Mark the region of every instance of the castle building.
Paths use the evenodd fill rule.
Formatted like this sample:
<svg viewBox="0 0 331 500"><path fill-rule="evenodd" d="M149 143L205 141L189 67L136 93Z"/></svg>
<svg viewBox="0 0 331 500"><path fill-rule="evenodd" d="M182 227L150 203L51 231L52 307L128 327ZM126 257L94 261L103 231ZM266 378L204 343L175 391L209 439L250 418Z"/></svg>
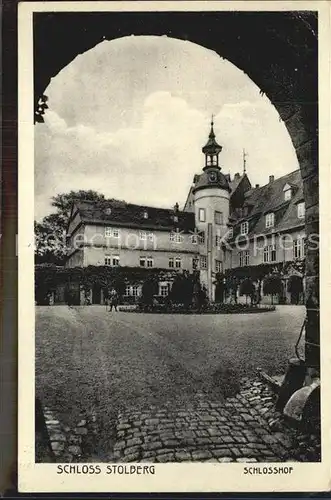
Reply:
<svg viewBox="0 0 331 500"><path fill-rule="evenodd" d="M67 241L68 249L66 267L107 266L119 266L166 269L176 271L186 270L190 272L200 270L200 282L205 286L210 300L215 301L215 278L217 274L233 268L285 262L295 262L304 258L305 212L302 182L299 169L277 179L270 175L268 185L252 187L247 175L244 160L244 170L242 174L236 173L232 181L229 174L223 174L220 162L221 145L216 142L213 120L207 142L202 149L204 160L202 171L194 176L183 210L176 204L173 209L168 209L130 204L123 201L107 200L100 202L78 201L73 205L67 231ZM168 294L170 283L160 282L159 295ZM140 288L128 285L126 295L139 295Z"/></svg>

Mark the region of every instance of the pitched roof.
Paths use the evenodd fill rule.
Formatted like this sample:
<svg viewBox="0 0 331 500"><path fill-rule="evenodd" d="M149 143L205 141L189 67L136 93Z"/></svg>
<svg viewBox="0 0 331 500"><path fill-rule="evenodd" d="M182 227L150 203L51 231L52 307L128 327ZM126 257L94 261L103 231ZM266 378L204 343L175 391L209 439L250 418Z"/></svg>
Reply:
<svg viewBox="0 0 331 500"><path fill-rule="evenodd" d="M238 175L236 174L232 180L232 181L229 182L230 190L231 188L231 193L232 193L236 190L244 176L247 174L242 175Z"/></svg>
<svg viewBox="0 0 331 500"><path fill-rule="evenodd" d="M305 224L303 220L298 218L297 213L297 203L303 200L303 185L300 171L296 170L269 183L261 187L251 189L245 193L245 200L242 213L235 213L231 214L234 227L245 220L249 221L249 235L258 234L265 234L271 232L275 229L280 230L284 230ZM275 213L275 224L273 228L265 228L265 215L272 212ZM283 189L286 184L290 184L293 188L292 199L285 201Z"/></svg>
<svg viewBox="0 0 331 500"><path fill-rule="evenodd" d="M176 228L182 231L193 231L195 226L194 213L179 211L175 213L173 209L167 209L127 203L123 201L119 201L107 200L96 202L84 200L75 202L75 206L79 212L82 222L86 224L110 225L131 227L135 227L143 229L151 229L170 230ZM178 222L174 220L174 216L178 216ZM148 215L146 219L144 215L146 211Z"/></svg>

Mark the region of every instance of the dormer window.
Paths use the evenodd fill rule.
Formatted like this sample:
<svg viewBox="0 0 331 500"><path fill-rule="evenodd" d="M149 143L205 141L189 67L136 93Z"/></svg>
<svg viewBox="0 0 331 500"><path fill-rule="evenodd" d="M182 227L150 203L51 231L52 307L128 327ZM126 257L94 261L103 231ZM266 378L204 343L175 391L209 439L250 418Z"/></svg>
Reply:
<svg viewBox="0 0 331 500"><path fill-rule="evenodd" d="M287 201L291 199L292 197L292 191L293 189L291 185L287 184L286 183L283 189L284 195L284 200Z"/></svg>
<svg viewBox="0 0 331 500"><path fill-rule="evenodd" d="M241 235L247 235L249 230L249 225L247 221L246 221L242 223L241 222L241 226L240 231Z"/></svg>
<svg viewBox="0 0 331 500"><path fill-rule="evenodd" d="M297 206L297 215L299 219L304 219L305 217L305 203L303 202L299 202Z"/></svg>
<svg viewBox="0 0 331 500"><path fill-rule="evenodd" d="M265 217L265 227L267 228L274 227L275 217L274 218L274 213L267 213Z"/></svg>
<svg viewBox="0 0 331 500"><path fill-rule="evenodd" d="M290 189L286 190L284 193L284 197L285 201L287 201L291 199L292 195L292 190Z"/></svg>
<svg viewBox="0 0 331 500"><path fill-rule="evenodd" d="M143 217L144 219L148 219L148 213L146 209L143 213Z"/></svg>
<svg viewBox="0 0 331 500"><path fill-rule="evenodd" d="M173 218L174 222L177 223L178 221L178 216L175 215Z"/></svg>
<svg viewBox="0 0 331 500"><path fill-rule="evenodd" d="M105 209L105 214L107 215L111 215L112 210L110 209L112 208L108 207Z"/></svg>
<svg viewBox="0 0 331 500"><path fill-rule="evenodd" d="M170 235L170 241L176 243L182 243L183 239L183 237L180 233L179 231L175 232L171 232Z"/></svg>

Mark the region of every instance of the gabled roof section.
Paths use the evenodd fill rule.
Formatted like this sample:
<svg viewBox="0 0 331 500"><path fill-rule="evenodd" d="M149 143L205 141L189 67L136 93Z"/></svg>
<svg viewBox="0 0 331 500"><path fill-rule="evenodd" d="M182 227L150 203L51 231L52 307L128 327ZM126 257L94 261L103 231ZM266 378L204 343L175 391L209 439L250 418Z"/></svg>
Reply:
<svg viewBox="0 0 331 500"><path fill-rule="evenodd" d="M143 205L130 204L123 201L113 201L105 200L100 202L84 201L76 201L75 205L80 214L81 220L84 224L109 225L146 229L156 229L165 230L178 229L181 231L193 231L195 226L194 213L192 213L171 209L160 208ZM144 216L147 211L147 218Z"/></svg>
<svg viewBox="0 0 331 500"><path fill-rule="evenodd" d="M229 184L231 191L231 195L234 194L237 189L241 183L244 179L247 179L249 187L250 186L251 186L250 182L246 173L244 173L241 175L238 173L236 173L233 179L229 183Z"/></svg>
<svg viewBox="0 0 331 500"><path fill-rule="evenodd" d="M303 185L300 171L296 170L261 187L251 189L245 193L245 201L243 207L243 212L248 214L244 217L240 213L232 214L234 225L246 220L254 220L254 224L250 224L249 234L270 233L272 228L265 228L265 214L275 212L275 224L274 228L278 230L284 230L304 224L304 220L297 218L297 203L303 199ZM285 202L283 189L286 184L290 185L294 192L293 197Z"/></svg>

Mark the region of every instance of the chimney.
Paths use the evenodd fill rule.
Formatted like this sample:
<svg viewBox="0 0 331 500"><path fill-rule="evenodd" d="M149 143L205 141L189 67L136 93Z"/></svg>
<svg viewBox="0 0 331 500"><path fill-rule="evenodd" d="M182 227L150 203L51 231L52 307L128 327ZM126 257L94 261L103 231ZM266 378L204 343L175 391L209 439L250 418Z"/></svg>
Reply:
<svg viewBox="0 0 331 500"><path fill-rule="evenodd" d="M274 181L274 175L270 175L269 178L269 183L275 182Z"/></svg>
<svg viewBox="0 0 331 500"><path fill-rule="evenodd" d="M240 174L239 173L235 173L234 177L235 179L239 179L240 178Z"/></svg>
<svg viewBox="0 0 331 500"><path fill-rule="evenodd" d="M255 188L259 188L260 186L261 185L257 184L256 183Z"/></svg>
<svg viewBox="0 0 331 500"><path fill-rule="evenodd" d="M176 214L179 210L179 205L177 201L176 204L174 206L174 211Z"/></svg>

